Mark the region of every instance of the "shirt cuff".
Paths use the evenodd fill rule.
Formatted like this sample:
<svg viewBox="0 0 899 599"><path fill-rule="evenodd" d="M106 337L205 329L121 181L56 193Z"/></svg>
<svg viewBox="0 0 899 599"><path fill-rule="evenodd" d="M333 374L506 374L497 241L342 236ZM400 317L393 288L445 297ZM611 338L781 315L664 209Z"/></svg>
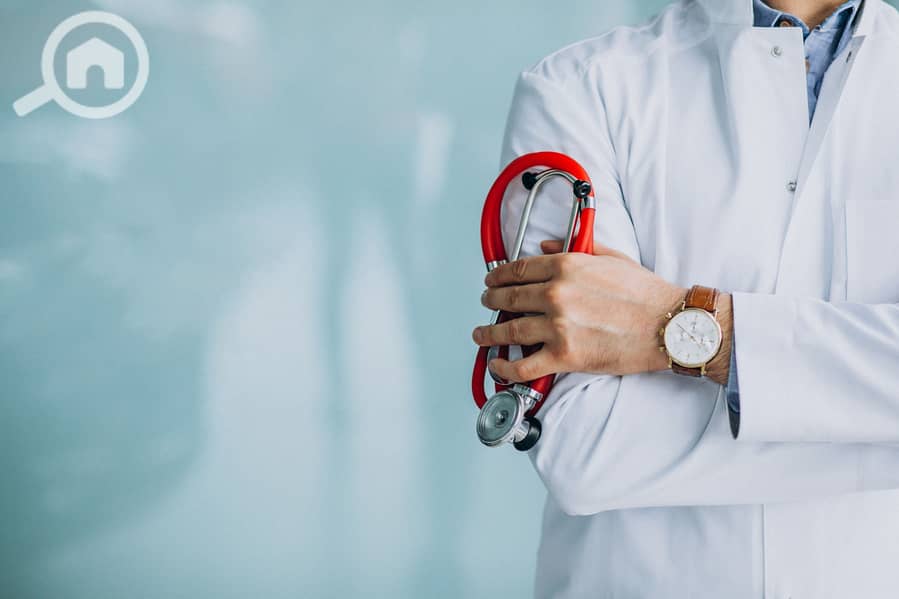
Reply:
<svg viewBox="0 0 899 599"><path fill-rule="evenodd" d="M740 404L739 387L735 346L735 341L732 339L730 358L730 362L728 380L724 390L727 404L730 426L733 438L737 439L739 433L740 415Z"/></svg>

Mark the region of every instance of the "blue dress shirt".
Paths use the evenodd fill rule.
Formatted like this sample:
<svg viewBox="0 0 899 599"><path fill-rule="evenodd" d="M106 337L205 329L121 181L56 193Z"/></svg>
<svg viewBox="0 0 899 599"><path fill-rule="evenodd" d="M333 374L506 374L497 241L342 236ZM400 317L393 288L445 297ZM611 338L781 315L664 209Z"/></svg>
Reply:
<svg viewBox="0 0 899 599"><path fill-rule="evenodd" d="M810 124L814 115L819 93L825 72L833 61L850 42L852 29L851 24L862 0L849 0L841 5L819 25L812 29L796 16L773 9L761 0L754 0L754 26L758 27L791 26L800 27L803 35L806 56L808 111ZM725 390L732 434L736 437L739 430L740 401L735 344L732 340L729 376Z"/></svg>

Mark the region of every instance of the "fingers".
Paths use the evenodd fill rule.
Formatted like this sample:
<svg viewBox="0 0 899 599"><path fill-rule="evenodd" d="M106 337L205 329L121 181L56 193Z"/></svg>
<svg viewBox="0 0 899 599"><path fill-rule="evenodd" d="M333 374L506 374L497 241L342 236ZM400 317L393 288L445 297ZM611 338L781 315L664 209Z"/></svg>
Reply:
<svg viewBox="0 0 899 599"><path fill-rule="evenodd" d="M601 256L609 256L627 260L634 261L631 257L619 251L607 246L594 242L594 255ZM562 252L563 246L563 241L559 240L545 240L541 242L541 250L546 254L558 254Z"/></svg>
<svg viewBox="0 0 899 599"><path fill-rule="evenodd" d="M516 313L534 312L545 313L547 308L546 292L547 284L542 283L505 287L489 288L482 294L481 301L485 307L495 310L503 310Z"/></svg>
<svg viewBox="0 0 899 599"><path fill-rule="evenodd" d="M562 252L563 246L563 240L545 240L540 243L541 250L545 254L557 254Z"/></svg>
<svg viewBox="0 0 899 599"><path fill-rule="evenodd" d="M499 377L509 381L522 383L534 380L546 375L555 373L557 368L554 364L551 356L547 350L543 349L527 357L513 361L498 358L491 361L489 365L489 370Z"/></svg>
<svg viewBox="0 0 899 599"><path fill-rule="evenodd" d="M522 258L513 262L498 266L485 277L485 284L489 287L498 287L508 285L519 285L527 283L535 283L549 281L557 271L555 263L559 256L534 256L532 257Z"/></svg>
<svg viewBox="0 0 899 599"><path fill-rule="evenodd" d="M533 316L514 319L497 325L477 327L472 334L472 338L478 345L483 346L531 345L547 341L550 333L546 318L541 316Z"/></svg>

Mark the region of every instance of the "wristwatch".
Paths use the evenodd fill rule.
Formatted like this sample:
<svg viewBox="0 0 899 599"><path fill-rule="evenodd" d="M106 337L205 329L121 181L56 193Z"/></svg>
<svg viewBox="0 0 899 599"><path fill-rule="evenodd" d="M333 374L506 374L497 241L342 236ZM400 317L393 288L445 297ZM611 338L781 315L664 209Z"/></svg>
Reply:
<svg viewBox="0 0 899 599"><path fill-rule="evenodd" d="M684 376L700 377L706 375L706 365L717 355L722 343L722 331L717 319L717 307L719 291L716 289L695 285L688 292L679 312L666 314L668 321L659 332L664 344L659 348L668 354L670 366L673 372Z"/></svg>

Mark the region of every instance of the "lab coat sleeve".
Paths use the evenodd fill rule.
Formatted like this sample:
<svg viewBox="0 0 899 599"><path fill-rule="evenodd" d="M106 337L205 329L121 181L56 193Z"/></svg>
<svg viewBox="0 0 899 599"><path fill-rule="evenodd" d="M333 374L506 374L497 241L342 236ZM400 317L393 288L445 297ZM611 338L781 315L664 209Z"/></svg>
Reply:
<svg viewBox="0 0 899 599"><path fill-rule="evenodd" d="M536 470L558 505L569 514L583 515L611 509L652 506L753 504L806 499L863 490L899 487L899 449L863 444L767 443L733 440L722 386L710 381L680 377L667 371L620 377L579 373L561 374L540 413L544 434L530 454ZM640 251L618 175L615 150L606 121L600 86L588 76L558 73L549 61L522 75L517 85L507 125L502 158L503 165L523 153L551 150L566 153L582 163L592 178L597 197L596 240L640 260ZM565 229L570 191L564 183L550 188L536 200L523 254L537 254L541 239L560 238ZM741 397L767 415L750 417L764 419L768 428L777 417L776 406L758 407L764 392L766 360L784 359L783 351L773 356L740 362ZM506 244L513 240L526 194L516 189L506 199L503 217ZM737 300L737 314L745 313L744 327L761 329L769 306L757 298ZM740 341L743 330L736 331L739 358L768 343L759 331ZM886 398L889 387L899 388L899 379L871 384L870 391ZM870 330L871 351L889 346L885 338ZM850 326L853 315L842 312L829 323ZM796 329L778 328L786 338L775 340L786 347ZM881 325L890 320L887 309L864 309L879 315ZM822 386L815 385L806 395L810 409ZM804 427L798 410L792 426ZM830 366L822 362L815 371L819 373ZM817 318L824 318L827 310L820 308ZM815 316L804 324L812 330ZM832 384L834 375L822 376ZM836 341L841 333L830 333Z"/></svg>
<svg viewBox="0 0 899 599"><path fill-rule="evenodd" d="M737 293L733 295L736 354L739 369L740 401L739 441L767 441L788 441L899 443L899 304L875 305L746 293Z"/></svg>

